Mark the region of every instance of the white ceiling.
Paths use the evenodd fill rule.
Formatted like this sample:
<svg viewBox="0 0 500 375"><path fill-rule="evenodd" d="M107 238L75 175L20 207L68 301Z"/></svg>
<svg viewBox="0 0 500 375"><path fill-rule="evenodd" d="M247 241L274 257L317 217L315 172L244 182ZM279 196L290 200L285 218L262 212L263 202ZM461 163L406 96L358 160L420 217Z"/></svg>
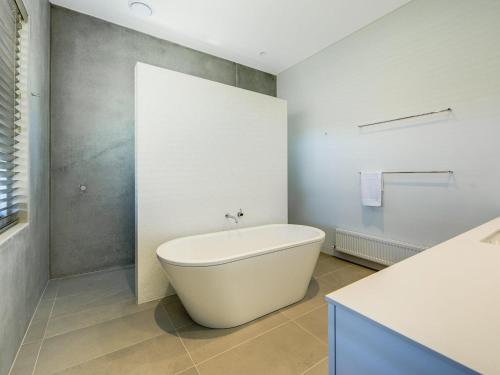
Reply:
<svg viewBox="0 0 500 375"><path fill-rule="evenodd" d="M128 6L128 0L50 0L54 4L96 17L164 39L271 73L277 74L410 1L411 0L141 0L153 7L153 16L144 18L138 17L131 13ZM262 50L266 52L264 56L259 55Z"/></svg>

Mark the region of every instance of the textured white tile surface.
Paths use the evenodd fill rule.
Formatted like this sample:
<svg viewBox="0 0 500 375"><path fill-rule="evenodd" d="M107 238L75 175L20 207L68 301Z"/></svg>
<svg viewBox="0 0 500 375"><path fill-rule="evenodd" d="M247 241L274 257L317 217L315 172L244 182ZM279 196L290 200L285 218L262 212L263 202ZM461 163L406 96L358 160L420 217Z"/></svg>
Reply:
<svg viewBox="0 0 500 375"><path fill-rule="evenodd" d="M136 259L137 298L139 303L159 298L173 292L156 258L155 250L161 243L178 237L235 228L224 216L226 212L235 213L241 207L245 214L238 226L243 227L263 224L287 222L287 124L286 101L272 97L144 64L137 64L136 71L136 229L137 234Z"/></svg>

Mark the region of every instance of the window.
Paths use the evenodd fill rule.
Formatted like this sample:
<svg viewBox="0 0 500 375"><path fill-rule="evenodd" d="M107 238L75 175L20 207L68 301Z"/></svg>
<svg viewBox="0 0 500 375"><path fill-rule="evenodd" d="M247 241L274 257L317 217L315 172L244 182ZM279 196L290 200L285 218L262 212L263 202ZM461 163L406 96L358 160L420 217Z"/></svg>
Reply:
<svg viewBox="0 0 500 375"><path fill-rule="evenodd" d="M28 32L27 16L25 8L19 0L0 0L0 7L0 232L18 222L26 219L27 211L26 203L27 149L27 92L27 64L26 47Z"/></svg>

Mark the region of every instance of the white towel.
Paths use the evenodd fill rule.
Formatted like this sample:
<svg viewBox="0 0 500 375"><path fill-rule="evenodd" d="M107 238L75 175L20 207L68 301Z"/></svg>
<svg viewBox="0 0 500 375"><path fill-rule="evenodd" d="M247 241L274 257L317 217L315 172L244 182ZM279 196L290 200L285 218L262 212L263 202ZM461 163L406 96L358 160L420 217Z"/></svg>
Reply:
<svg viewBox="0 0 500 375"><path fill-rule="evenodd" d="M363 206L381 207L382 205L383 178L383 173L380 171L368 172L364 171L366 172L361 172L361 198Z"/></svg>

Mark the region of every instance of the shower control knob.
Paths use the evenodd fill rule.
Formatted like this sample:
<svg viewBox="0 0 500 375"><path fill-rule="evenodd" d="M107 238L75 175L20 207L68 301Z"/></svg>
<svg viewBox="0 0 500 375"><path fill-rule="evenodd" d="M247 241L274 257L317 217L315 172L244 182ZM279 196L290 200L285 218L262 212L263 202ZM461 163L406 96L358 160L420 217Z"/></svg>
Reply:
<svg viewBox="0 0 500 375"><path fill-rule="evenodd" d="M244 216L244 212L243 214L242 209L240 209L237 214L238 217L240 217Z"/></svg>

